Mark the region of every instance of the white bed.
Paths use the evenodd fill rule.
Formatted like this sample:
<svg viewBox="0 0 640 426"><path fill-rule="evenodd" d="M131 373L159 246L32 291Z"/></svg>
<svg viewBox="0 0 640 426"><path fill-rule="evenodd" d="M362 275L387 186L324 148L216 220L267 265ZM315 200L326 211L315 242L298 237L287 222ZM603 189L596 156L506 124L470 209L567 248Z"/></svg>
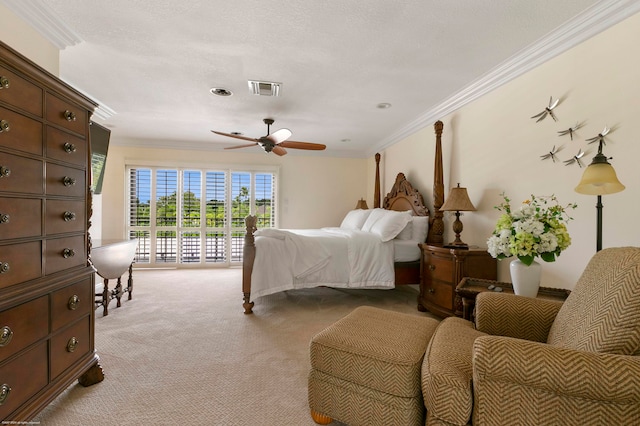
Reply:
<svg viewBox="0 0 640 426"><path fill-rule="evenodd" d="M262 229L255 232L255 243L257 251L253 267L252 280L252 294L254 299L281 291L322 286L338 288L385 289L395 288L395 274L394 263L419 261L420 251L418 244L426 240L428 225L428 216L413 217L411 211L399 212L381 209L368 210L354 210L348 213L340 227L332 228L294 230Z"/></svg>

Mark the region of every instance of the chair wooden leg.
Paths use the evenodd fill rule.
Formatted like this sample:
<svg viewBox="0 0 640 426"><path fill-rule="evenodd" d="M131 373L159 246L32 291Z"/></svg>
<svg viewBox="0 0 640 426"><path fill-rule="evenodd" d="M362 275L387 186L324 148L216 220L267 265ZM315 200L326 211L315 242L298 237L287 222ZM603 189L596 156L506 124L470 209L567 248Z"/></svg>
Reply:
<svg viewBox="0 0 640 426"><path fill-rule="evenodd" d="M333 419L312 409L310 411L312 419L313 419L316 424L325 425L332 423Z"/></svg>

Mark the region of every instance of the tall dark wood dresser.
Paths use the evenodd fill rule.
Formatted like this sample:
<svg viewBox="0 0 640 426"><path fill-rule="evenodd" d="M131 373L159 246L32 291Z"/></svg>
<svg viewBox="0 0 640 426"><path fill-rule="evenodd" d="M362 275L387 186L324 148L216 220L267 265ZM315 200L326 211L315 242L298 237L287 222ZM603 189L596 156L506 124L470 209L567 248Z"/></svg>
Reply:
<svg viewBox="0 0 640 426"><path fill-rule="evenodd" d="M0 41L0 421L26 421L32 418L58 395L77 379L86 386L104 379L94 345L94 273L88 262L90 243L88 229L91 216L89 122L95 103Z"/></svg>

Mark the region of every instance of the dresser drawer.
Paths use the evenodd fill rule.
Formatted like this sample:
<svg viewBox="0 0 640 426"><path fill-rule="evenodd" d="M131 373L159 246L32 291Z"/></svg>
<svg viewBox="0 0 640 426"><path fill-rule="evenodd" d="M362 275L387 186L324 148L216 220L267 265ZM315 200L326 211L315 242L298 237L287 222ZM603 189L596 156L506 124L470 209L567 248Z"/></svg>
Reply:
<svg viewBox="0 0 640 426"><path fill-rule="evenodd" d="M42 200L37 199L0 197L0 240L36 236L42 235Z"/></svg>
<svg viewBox="0 0 640 426"><path fill-rule="evenodd" d="M49 326L48 322L49 316L48 296L42 296L42 297L6 310L0 313L0 363L14 354L48 335Z"/></svg>
<svg viewBox="0 0 640 426"><path fill-rule="evenodd" d="M74 363L85 355L89 353L91 347L90 342L90 316L86 316L78 321L68 328L65 329L51 338L51 374L53 380Z"/></svg>
<svg viewBox="0 0 640 426"><path fill-rule="evenodd" d="M83 231L86 225L85 214L86 209L84 200L80 201L54 200L46 200L45 226L46 234L49 235L62 233Z"/></svg>
<svg viewBox="0 0 640 426"><path fill-rule="evenodd" d="M7 147L26 152L38 155L42 155L42 123L7 109L0 107L0 146Z"/></svg>
<svg viewBox="0 0 640 426"><path fill-rule="evenodd" d="M48 381L47 358L47 347L46 342L42 342L22 354L18 357L7 363L0 366L0 384L5 390L10 389L4 396L4 401L0 406L0 418L5 419L23 403L47 385Z"/></svg>
<svg viewBox="0 0 640 426"><path fill-rule="evenodd" d="M81 166L86 166L88 160L87 145L84 138L77 137L66 132L47 126L46 131L46 153L47 157Z"/></svg>
<svg viewBox="0 0 640 426"><path fill-rule="evenodd" d="M85 315L89 314L94 307L93 290L91 283L91 277L61 289L53 293L51 299L51 320L52 332L76 320Z"/></svg>
<svg viewBox="0 0 640 426"><path fill-rule="evenodd" d="M10 287L9 286L40 277L41 275L41 241L31 242L0 246L0 288Z"/></svg>
<svg viewBox="0 0 640 426"><path fill-rule="evenodd" d="M42 106L43 104L42 89L10 71L6 68L0 65L0 101L5 102L11 105L38 116L42 118Z"/></svg>
<svg viewBox="0 0 640 426"><path fill-rule="evenodd" d="M0 152L0 191L6 192L39 194L43 194L43 165L42 161L22 157L6 153Z"/></svg>
<svg viewBox="0 0 640 426"><path fill-rule="evenodd" d="M45 116L48 121L62 127L66 128L83 136L86 135L86 128L88 121L88 112L74 104L49 93L46 93L46 111Z"/></svg>
<svg viewBox="0 0 640 426"><path fill-rule="evenodd" d="M424 292L424 299L428 302L438 306L438 307L450 310L453 310L453 296L454 288L449 284L437 281L431 281L428 285Z"/></svg>
<svg viewBox="0 0 640 426"><path fill-rule="evenodd" d="M83 170L75 169L51 163L47 163L46 170L46 193L49 195L55 195L81 197L84 195L87 189L85 181L85 171Z"/></svg>
<svg viewBox="0 0 640 426"><path fill-rule="evenodd" d="M86 259L85 236L74 237L53 239L46 240L45 259L45 275L52 274L70 268L87 264Z"/></svg>
<svg viewBox="0 0 640 426"><path fill-rule="evenodd" d="M429 255L425 257L425 272L430 280L437 280L450 281L453 277L454 265L452 260L438 257L433 255Z"/></svg>

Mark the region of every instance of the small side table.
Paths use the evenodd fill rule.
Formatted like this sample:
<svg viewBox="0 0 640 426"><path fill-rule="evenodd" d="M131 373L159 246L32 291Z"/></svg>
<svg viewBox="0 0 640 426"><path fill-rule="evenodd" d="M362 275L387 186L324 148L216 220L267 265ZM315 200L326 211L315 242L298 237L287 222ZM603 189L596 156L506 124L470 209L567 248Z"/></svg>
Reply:
<svg viewBox="0 0 640 426"><path fill-rule="evenodd" d="M462 312L457 314L468 320L473 320L473 314L475 306L475 299L478 294L482 292L486 292L495 291L487 289L491 285L497 287L501 287L503 293L507 293L514 294L512 284L508 282L500 282L492 280L464 277L456 287L456 293L462 298ZM544 287L540 287L537 298L547 299L551 300L564 301L571 294L571 290Z"/></svg>
<svg viewBox="0 0 640 426"><path fill-rule="evenodd" d="M128 300L132 300L133 285L132 268L138 243L136 239L128 240L96 240L92 247L90 255L90 261L96 272L104 280L102 292L96 294L95 307L103 306L103 316L108 316L108 306L111 299L117 298L117 307L121 307L121 297L124 292L128 292ZM121 277L128 270L129 275L126 289L122 287ZM109 290L108 285L110 279L117 279L117 284L113 290Z"/></svg>

